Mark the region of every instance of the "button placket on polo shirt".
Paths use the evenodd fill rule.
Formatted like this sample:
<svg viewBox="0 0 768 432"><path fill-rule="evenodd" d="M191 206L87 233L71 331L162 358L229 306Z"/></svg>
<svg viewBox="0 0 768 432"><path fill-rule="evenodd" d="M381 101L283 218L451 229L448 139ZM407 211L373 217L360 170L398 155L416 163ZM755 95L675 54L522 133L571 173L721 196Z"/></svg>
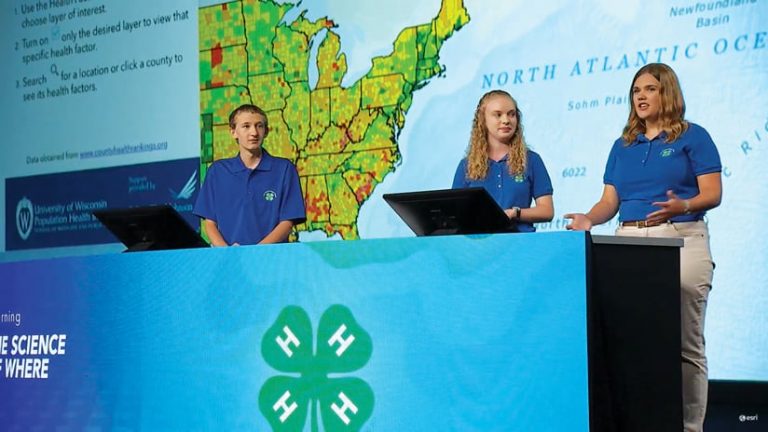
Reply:
<svg viewBox="0 0 768 432"><path fill-rule="evenodd" d="M256 167L253 169L248 169L247 172L245 185L246 189L246 195L248 196L249 200L253 200L253 195L252 186L251 186L257 171Z"/></svg>
<svg viewBox="0 0 768 432"><path fill-rule="evenodd" d="M502 197L504 178L502 168L506 166L506 160L502 159L501 161L493 161L491 165L492 170L492 174L495 179L496 188L494 188L493 195L497 203Z"/></svg>

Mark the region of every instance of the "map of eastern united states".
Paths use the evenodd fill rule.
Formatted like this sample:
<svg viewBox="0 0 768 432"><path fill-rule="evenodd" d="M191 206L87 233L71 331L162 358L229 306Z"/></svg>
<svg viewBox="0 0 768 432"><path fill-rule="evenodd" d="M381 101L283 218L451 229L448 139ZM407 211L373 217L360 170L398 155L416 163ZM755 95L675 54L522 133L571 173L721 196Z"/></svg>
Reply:
<svg viewBox="0 0 768 432"><path fill-rule="evenodd" d="M470 20L462 0L443 0L437 15L431 22L404 28L394 41L392 54L373 58L370 71L347 88L340 84L347 71L346 55L340 51L341 41L334 22L326 17L312 22L305 18L306 10L290 23L283 22L284 15L296 6L289 3L278 4L269 0L242 0L201 8L199 16L201 115L201 172L203 176L213 161L234 156L239 151L229 132L228 114L243 103L253 103L267 111L270 132L263 146L273 155L290 159L297 166L307 211L307 222L297 227L298 231L323 231L328 237L337 233L344 239L358 239L357 221L361 205L370 197L374 189L401 161L397 139L413 100L414 92L428 84L431 78L442 75L445 69L439 62L439 52L444 42ZM316 42L317 83L310 89L309 74L311 48Z"/></svg>

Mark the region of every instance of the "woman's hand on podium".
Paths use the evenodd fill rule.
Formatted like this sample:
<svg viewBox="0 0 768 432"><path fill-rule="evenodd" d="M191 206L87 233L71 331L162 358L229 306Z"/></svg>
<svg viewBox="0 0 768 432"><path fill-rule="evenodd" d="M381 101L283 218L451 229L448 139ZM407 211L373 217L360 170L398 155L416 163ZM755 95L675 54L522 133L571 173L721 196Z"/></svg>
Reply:
<svg viewBox="0 0 768 432"><path fill-rule="evenodd" d="M567 219L572 219L572 222L570 224L566 225L566 229L571 230L590 231L593 225L592 221L583 213L570 213L563 216Z"/></svg>

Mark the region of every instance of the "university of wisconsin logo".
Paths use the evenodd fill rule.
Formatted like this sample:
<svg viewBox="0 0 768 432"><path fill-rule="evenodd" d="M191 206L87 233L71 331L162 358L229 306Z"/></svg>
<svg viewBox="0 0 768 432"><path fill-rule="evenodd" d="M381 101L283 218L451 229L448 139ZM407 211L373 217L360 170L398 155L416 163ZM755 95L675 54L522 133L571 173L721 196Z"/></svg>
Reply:
<svg viewBox="0 0 768 432"><path fill-rule="evenodd" d="M17 231L22 240L27 240L31 233L34 223L34 215L32 202L28 198L24 197L18 202L16 209L16 223Z"/></svg>
<svg viewBox="0 0 768 432"><path fill-rule="evenodd" d="M663 158L671 156L674 152L675 150L672 148L665 148L660 152L660 156Z"/></svg>
<svg viewBox="0 0 768 432"><path fill-rule="evenodd" d="M374 394L370 386L362 379L337 375L355 371L363 367L371 357L373 349L371 337L357 322L349 309L341 305L333 305L324 312L319 321L315 351L313 353L313 328L309 316L302 308L295 306L285 307L264 336L262 342L262 354L266 362L276 370L298 376L279 375L271 377L263 384L259 396L259 408L275 431L304 431L308 412L310 412L310 430L318 431L318 421L322 418L323 429L328 432L345 431L359 431L372 414L374 405Z"/></svg>
<svg viewBox="0 0 768 432"><path fill-rule="evenodd" d="M264 192L263 196L266 201L272 201L276 198L277 194L273 191L272 190L268 190Z"/></svg>

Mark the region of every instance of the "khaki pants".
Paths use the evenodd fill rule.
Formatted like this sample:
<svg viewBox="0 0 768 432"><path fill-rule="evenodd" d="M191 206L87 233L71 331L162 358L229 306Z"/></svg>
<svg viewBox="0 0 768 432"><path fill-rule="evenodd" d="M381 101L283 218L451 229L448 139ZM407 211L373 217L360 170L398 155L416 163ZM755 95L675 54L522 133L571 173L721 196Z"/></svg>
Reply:
<svg viewBox="0 0 768 432"><path fill-rule="evenodd" d="M707 224L703 220L694 222L666 223L658 226L646 228L626 227L619 226L616 231L617 236L647 237L684 238L684 245L681 251L681 331L683 398L684 431L690 432L703 430L703 425L707 403L708 381L704 334L705 315L708 296L712 283L714 264L711 257Z"/></svg>

